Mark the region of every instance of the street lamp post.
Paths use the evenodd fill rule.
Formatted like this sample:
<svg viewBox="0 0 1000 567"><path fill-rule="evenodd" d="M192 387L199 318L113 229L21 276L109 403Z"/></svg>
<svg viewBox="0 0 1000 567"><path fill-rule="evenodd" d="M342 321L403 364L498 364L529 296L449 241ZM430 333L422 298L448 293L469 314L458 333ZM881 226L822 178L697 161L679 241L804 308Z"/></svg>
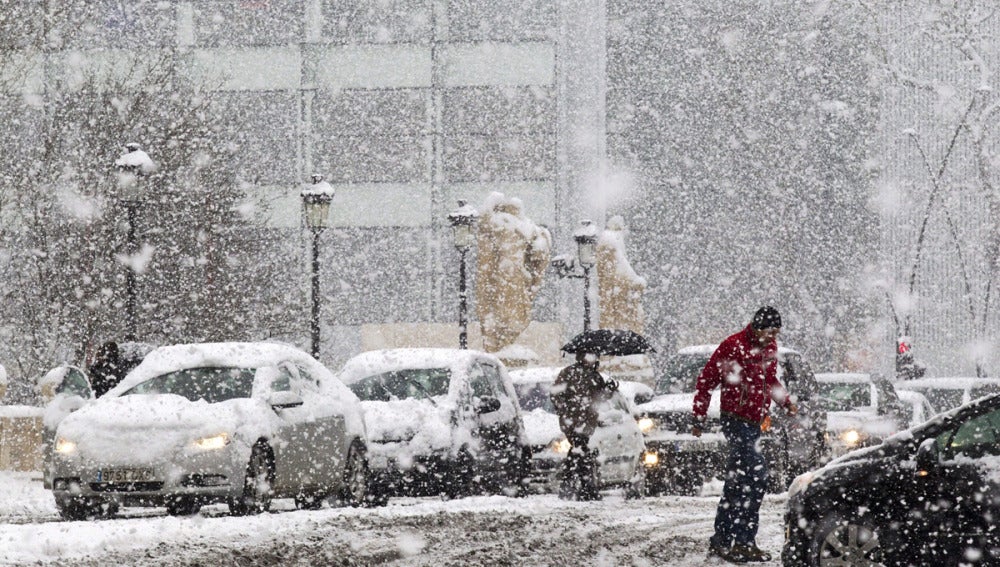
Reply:
<svg viewBox="0 0 1000 567"><path fill-rule="evenodd" d="M322 230L328 226L330 205L334 196L334 188L319 174L313 174L311 184L305 186L301 192L304 208L305 220L312 233L312 300L310 326L311 332L311 353L314 358L319 359L320 347L320 284L319 241Z"/></svg>
<svg viewBox="0 0 1000 567"><path fill-rule="evenodd" d="M154 163L137 143L127 143L123 154L115 162L120 202L126 207L128 224L127 240L128 256L131 258L126 267L126 324L125 341L135 341L137 336L137 281L134 255L138 252L136 233L138 210L141 204L141 193L139 185L139 178L147 175L155 169Z"/></svg>
<svg viewBox="0 0 1000 567"><path fill-rule="evenodd" d="M459 207L447 215L453 231L454 244L460 255L458 296L459 294L459 348L468 349L467 330L467 298L466 283L467 279L466 272L466 256L469 249L475 241L474 227L478 214L476 210L464 200L458 200Z"/></svg>
<svg viewBox="0 0 1000 567"><path fill-rule="evenodd" d="M584 320L583 331L589 331L591 326L590 285L590 270L596 262L596 251L597 231L591 220L583 220L580 227L574 233L574 239L577 245L577 260L583 270L584 288Z"/></svg>

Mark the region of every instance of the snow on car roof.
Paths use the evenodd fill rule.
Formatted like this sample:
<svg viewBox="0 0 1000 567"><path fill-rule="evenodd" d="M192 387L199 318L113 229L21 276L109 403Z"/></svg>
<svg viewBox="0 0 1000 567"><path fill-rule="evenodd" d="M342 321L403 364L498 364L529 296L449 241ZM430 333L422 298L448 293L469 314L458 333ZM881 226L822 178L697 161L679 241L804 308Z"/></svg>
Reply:
<svg viewBox="0 0 1000 567"><path fill-rule="evenodd" d="M677 354L682 355L711 355L718 348L719 344L704 344L702 345L694 345L681 348L677 350ZM781 354L800 354L796 350L779 345L777 350Z"/></svg>
<svg viewBox="0 0 1000 567"><path fill-rule="evenodd" d="M817 382L832 383L871 383L872 381L871 375L866 373L816 373L815 376Z"/></svg>
<svg viewBox="0 0 1000 567"><path fill-rule="evenodd" d="M1000 384L1000 378L974 377L934 377L930 378L923 378L896 382L897 389L923 389L927 388L936 389L965 389L986 384Z"/></svg>
<svg viewBox="0 0 1000 567"><path fill-rule="evenodd" d="M175 345L160 347L150 352L139 365L124 378L121 383L108 393L113 396L153 377L183 369L203 367L232 367L255 368L287 360L304 362L312 357L293 346L276 343L252 342L225 342L223 343L200 343Z"/></svg>
<svg viewBox="0 0 1000 567"><path fill-rule="evenodd" d="M528 368L507 369L514 384L519 384L545 382L553 382L564 367L532 367Z"/></svg>
<svg viewBox="0 0 1000 567"><path fill-rule="evenodd" d="M476 359L487 359L502 367L502 363L495 356L479 351L464 349L432 348L402 348L377 350L363 352L353 357L344 364L339 376L344 383L351 384L369 376L406 368L449 368L456 369Z"/></svg>
<svg viewBox="0 0 1000 567"><path fill-rule="evenodd" d="M554 366L550 367L530 367L524 368L508 369L508 374L514 384L527 384L543 382L554 382L560 372L567 367L561 366ZM601 374L606 380L610 380L609 374L602 371ZM620 385L623 381L618 381Z"/></svg>

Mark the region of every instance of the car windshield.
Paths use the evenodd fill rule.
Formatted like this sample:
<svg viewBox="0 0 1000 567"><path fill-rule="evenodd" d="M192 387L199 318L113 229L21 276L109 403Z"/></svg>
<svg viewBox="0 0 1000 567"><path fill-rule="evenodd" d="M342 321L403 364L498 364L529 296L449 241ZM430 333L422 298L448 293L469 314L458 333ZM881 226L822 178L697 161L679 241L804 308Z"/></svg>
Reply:
<svg viewBox="0 0 1000 567"><path fill-rule="evenodd" d="M963 390L952 388L914 388L914 390L923 394L928 400L932 406L940 411L945 411L956 408L962 405L963 401Z"/></svg>
<svg viewBox="0 0 1000 567"><path fill-rule="evenodd" d="M451 371L447 368L431 368L427 369L408 369L389 372L369 377L350 385L350 389L363 401L388 401L411 398L428 398L447 395L450 382Z"/></svg>
<svg viewBox="0 0 1000 567"><path fill-rule="evenodd" d="M841 400L836 400L823 397L817 397L815 399L819 407L827 411L848 411L852 408L849 404Z"/></svg>
<svg viewBox="0 0 1000 567"><path fill-rule="evenodd" d="M92 391L89 382L83 372L76 368L72 367L68 367L64 376L60 384L55 389L56 393L61 393L69 395L77 395L86 398L92 397Z"/></svg>
<svg viewBox="0 0 1000 567"><path fill-rule="evenodd" d="M820 382L818 385L818 391L820 396L827 399L842 402L853 408L868 407L872 405L870 384L866 382L856 383L834 382Z"/></svg>
<svg viewBox="0 0 1000 567"><path fill-rule="evenodd" d="M973 400L1000 392L1000 385L994 384L989 384L973 387L970 392L970 400Z"/></svg>
<svg viewBox="0 0 1000 567"><path fill-rule="evenodd" d="M251 368L208 367L181 370L158 376L141 383L126 391L123 395L152 394L175 394L193 401L203 400L210 403L215 403L238 398L249 398L252 392L255 370Z"/></svg>
<svg viewBox="0 0 1000 567"><path fill-rule="evenodd" d="M545 384L538 383L536 384L515 384L515 388L521 408L526 411L532 411L536 409L541 409L549 413L556 413L549 394L549 387Z"/></svg>
<svg viewBox="0 0 1000 567"><path fill-rule="evenodd" d="M655 387L656 394L665 394L694 392L697 378L710 358L710 354L696 355L686 354L688 355L675 355L667 359L664 373L657 381Z"/></svg>

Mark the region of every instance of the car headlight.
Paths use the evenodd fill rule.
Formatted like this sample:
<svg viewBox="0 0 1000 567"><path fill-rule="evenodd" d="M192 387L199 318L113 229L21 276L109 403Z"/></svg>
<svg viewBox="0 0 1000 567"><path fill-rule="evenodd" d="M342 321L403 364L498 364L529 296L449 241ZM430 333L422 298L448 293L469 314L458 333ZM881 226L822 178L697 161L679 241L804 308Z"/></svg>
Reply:
<svg viewBox="0 0 1000 567"><path fill-rule="evenodd" d="M565 438L561 438L553 441L550 443L549 448L552 452L559 454L566 454L571 450L571 445L569 441Z"/></svg>
<svg viewBox="0 0 1000 567"><path fill-rule="evenodd" d="M656 422L653 418L647 417L642 417L637 420L637 424L641 432L645 434L652 430L656 427Z"/></svg>
<svg viewBox="0 0 1000 567"><path fill-rule="evenodd" d="M228 445L231 439L228 433L221 433L220 434L208 437L198 439L194 442L197 447L201 449L208 450L220 449Z"/></svg>
<svg viewBox="0 0 1000 567"><path fill-rule="evenodd" d="M78 445L74 442L65 438L60 438L56 441L55 448L55 452L62 454L70 454L76 451Z"/></svg>
<svg viewBox="0 0 1000 567"><path fill-rule="evenodd" d="M659 454L655 451L650 451L646 450L643 455L643 462L645 466L650 467L656 467L659 463Z"/></svg>
<svg viewBox="0 0 1000 567"><path fill-rule="evenodd" d="M852 448L858 446L866 437L862 432L856 429L848 429L839 433L839 438L847 447Z"/></svg>

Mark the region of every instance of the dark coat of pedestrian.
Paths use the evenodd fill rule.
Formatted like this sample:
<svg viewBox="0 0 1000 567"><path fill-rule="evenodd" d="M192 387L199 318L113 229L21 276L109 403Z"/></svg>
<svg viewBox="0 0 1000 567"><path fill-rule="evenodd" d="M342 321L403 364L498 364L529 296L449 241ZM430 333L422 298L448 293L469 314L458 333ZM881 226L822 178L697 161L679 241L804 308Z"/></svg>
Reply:
<svg viewBox="0 0 1000 567"><path fill-rule="evenodd" d="M99 348L96 354L95 360L88 368L88 373L95 397L100 397L119 383L124 376L126 368L117 343L113 341L108 341Z"/></svg>
<svg viewBox="0 0 1000 567"><path fill-rule="evenodd" d="M597 354L580 352L576 356L576 362L562 370L554 382L550 394L553 405L559 418L560 427L572 447L564 463L563 476L560 492L560 497L585 500L599 499L599 493L595 481L596 458L589 446L589 442L599 422L599 405L606 400L615 388L614 382L607 382L598 370L599 362Z"/></svg>
<svg viewBox="0 0 1000 567"><path fill-rule="evenodd" d="M772 307L766 306L759 309L748 326L724 340L714 352L698 377L693 408L692 434L700 437L705 421L712 390L721 385L720 402L722 431L728 445L728 452L724 485L715 520L715 532L710 541L710 553L735 563L770 561L770 555L757 547L755 540L759 524L759 510L766 489L768 472L765 460L758 447L758 442L772 399L793 416L798 410L777 378L777 338L781 325L780 313Z"/></svg>

